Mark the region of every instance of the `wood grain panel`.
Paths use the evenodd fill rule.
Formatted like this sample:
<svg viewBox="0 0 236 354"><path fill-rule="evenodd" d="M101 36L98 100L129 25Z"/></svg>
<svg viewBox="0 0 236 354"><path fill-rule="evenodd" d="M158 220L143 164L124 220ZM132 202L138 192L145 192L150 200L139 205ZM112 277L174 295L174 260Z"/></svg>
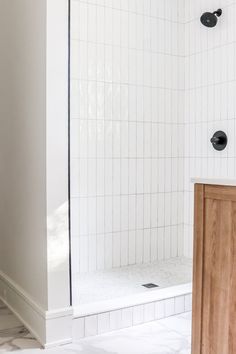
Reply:
<svg viewBox="0 0 236 354"><path fill-rule="evenodd" d="M221 200L236 201L236 187L226 186L209 185L205 185L205 198L207 198Z"/></svg>
<svg viewBox="0 0 236 354"><path fill-rule="evenodd" d="M227 342L229 322L228 313L227 309L229 304L228 284L229 284L228 276L230 269L230 261L227 255L227 250L229 249L231 232L230 228L231 222L231 202L223 202L216 200L209 200L207 199L205 203L205 228L204 249L203 283L202 302L203 306L202 317L202 354L208 354L219 353L224 354L228 353L228 347Z"/></svg>
<svg viewBox="0 0 236 354"><path fill-rule="evenodd" d="M231 270L229 278L229 282L231 290L229 296L229 311L230 315L229 328L229 353L236 353L236 204L234 201L232 204L232 215L231 213L232 221L231 246L229 252L230 252L231 266Z"/></svg>
<svg viewBox="0 0 236 354"><path fill-rule="evenodd" d="M192 337L192 354L200 354L201 346L201 320L202 298L202 292L203 262L203 253L204 219L204 185L196 184L194 194L194 252L193 275L193 293L192 314L193 318L192 325L192 333L195 333ZM193 295L196 294L196 296Z"/></svg>
<svg viewBox="0 0 236 354"><path fill-rule="evenodd" d="M195 185L195 201L194 254L193 289L193 322L192 354L236 354L236 203L234 200L236 193L236 187L222 187L222 195L220 190L221 186L209 186Z"/></svg>

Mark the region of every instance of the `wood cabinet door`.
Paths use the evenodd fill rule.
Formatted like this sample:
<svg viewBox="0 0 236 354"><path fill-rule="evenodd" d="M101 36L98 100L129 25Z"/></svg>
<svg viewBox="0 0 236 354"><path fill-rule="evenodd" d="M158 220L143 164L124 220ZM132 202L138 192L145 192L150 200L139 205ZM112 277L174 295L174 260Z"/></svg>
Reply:
<svg viewBox="0 0 236 354"><path fill-rule="evenodd" d="M193 314L192 337L192 354L236 354L236 187L231 187L195 184L195 193L194 259L193 282Z"/></svg>

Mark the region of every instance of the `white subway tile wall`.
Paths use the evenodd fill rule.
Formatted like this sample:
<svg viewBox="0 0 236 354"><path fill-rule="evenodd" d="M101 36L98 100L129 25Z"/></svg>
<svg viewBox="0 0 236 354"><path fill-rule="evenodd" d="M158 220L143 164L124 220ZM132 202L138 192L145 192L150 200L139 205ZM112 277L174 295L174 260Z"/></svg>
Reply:
<svg viewBox="0 0 236 354"><path fill-rule="evenodd" d="M235 138L236 134L235 128L236 110L236 1L228 0L198 0L200 1L191 0L185 2L185 44L186 55L185 64L185 125L184 173L184 255L192 257L193 203L193 186L190 182L190 177L236 178L236 166L235 162L236 152ZM212 29L203 26L198 19L204 11L214 11L222 7L223 13L219 19L217 26ZM216 130L224 130L228 136L228 146L224 151L220 152L215 151L210 143L210 139Z"/></svg>
<svg viewBox="0 0 236 354"><path fill-rule="evenodd" d="M183 12L178 10L183 8L184 0L95 0L87 1L71 0L71 156L72 268L73 274L83 273L170 258L184 255L184 159L187 160L184 151L184 117L185 81L184 70L186 59L184 35L185 24ZM142 316L150 317L148 307L142 315L136 310L135 321L140 322ZM120 320L122 324L131 322L129 313L124 311ZM93 332L97 329L89 323L85 327L85 332ZM104 331L103 318L98 321L98 331ZM114 315L112 324L118 321Z"/></svg>

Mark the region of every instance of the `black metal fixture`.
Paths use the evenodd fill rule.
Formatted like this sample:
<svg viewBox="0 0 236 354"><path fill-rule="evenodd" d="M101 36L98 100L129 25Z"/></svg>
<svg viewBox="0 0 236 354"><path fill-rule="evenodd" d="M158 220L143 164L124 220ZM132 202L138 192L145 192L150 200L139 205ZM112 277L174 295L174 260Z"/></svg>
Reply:
<svg viewBox="0 0 236 354"><path fill-rule="evenodd" d="M159 286L153 283L149 283L147 284L143 284L142 286L149 289L155 288L159 287Z"/></svg>
<svg viewBox="0 0 236 354"><path fill-rule="evenodd" d="M220 151L224 150L226 148L228 140L227 135L222 131L217 131L210 140L215 150Z"/></svg>
<svg viewBox="0 0 236 354"><path fill-rule="evenodd" d="M215 27L218 21L218 16L219 18L222 14L222 9L217 9L219 10L212 12L214 13L209 12L205 12L201 17L200 19L202 24L207 27Z"/></svg>

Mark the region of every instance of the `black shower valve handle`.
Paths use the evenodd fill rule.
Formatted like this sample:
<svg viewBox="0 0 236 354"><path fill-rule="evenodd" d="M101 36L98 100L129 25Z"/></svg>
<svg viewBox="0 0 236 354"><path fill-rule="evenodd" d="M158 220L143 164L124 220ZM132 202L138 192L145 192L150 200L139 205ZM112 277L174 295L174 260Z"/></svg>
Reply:
<svg viewBox="0 0 236 354"><path fill-rule="evenodd" d="M228 141L227 135L222 131L216 131L213 136L210 140L211 143L215 150L221 151L225 149L227 145Z"/></svg>
<svg viewBox="0 0 236 354"><path fill-rule="evenodd" d="M218 137L213 136L210 141L211 141L212 144L219 144L221 140L221 139L222 138Z"/></svg>

